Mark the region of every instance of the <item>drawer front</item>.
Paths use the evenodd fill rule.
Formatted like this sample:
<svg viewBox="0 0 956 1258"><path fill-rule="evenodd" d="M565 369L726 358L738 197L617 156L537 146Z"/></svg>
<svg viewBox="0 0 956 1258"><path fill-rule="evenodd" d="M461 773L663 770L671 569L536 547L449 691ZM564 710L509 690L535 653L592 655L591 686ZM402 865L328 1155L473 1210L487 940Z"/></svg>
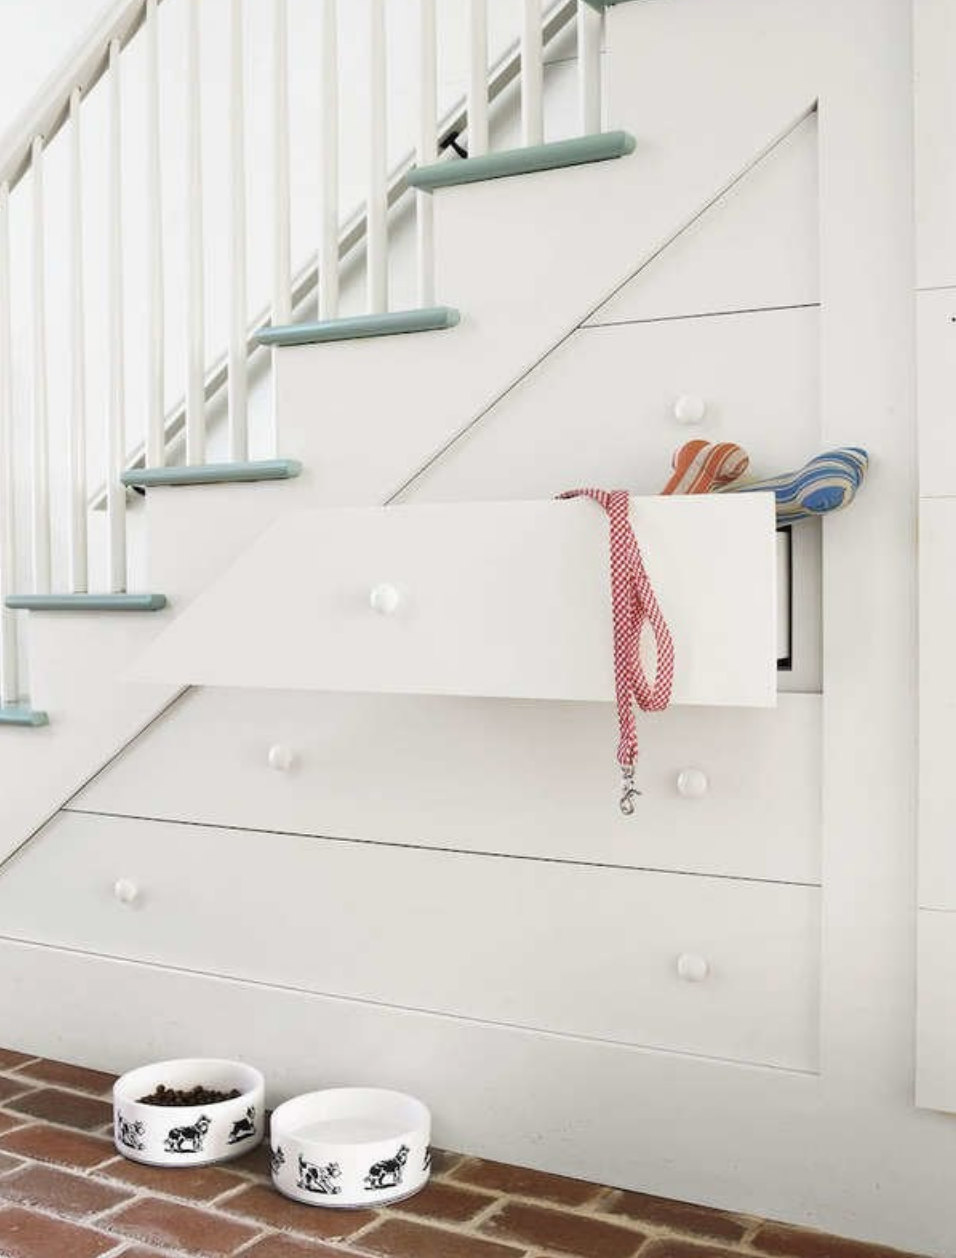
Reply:
<svg viewBox="0 0 956 1258"><path fill-rule="evenodd" d="M635 817L624 818L617 807L616 716L611 704L541 704L513 701L214 689L193 692L113 763L70 806L82 810L425 846L814 883L820 870L820 696L781 695L777 710L693 708L638 717L640 799Z"/></svg>
<svg viewBox="0 0 956 1258"><path fill-rule="evenodd" d="M916 1101L923 1108L956 1112L956 912L921 910L919 914Z"/></svg>
<svg viewBox="0 0 956 1258"><path fill-rule="evenodd" d="M601 700L614 698L607 519L593 501L544 501L299 511L286 514L178 617L136 664L132 679L264 688ZM773 706L776 696L776 547L771 494L631 498L631 516L656 593L673 635L675 652L673 703Z"/></svg>
<svg viewBox="0 0 956 1258"><path fill-rule="evenodd" d="M805 1070L816 1068L819 895L818 889L399 848L91 816L61 815L0 877L0 913L5 935L334 995L583 1037ZM129 899L126 903L113 893L119 879Z"/></svg>
<svg viewBox="0 0 956 1258"><path fill-rule="evenodd" d="M691 438L737 442L749 452L753 473L765 477L798 466L820 450L819 387L819 310L793 309L585 328L577 332L543 362L526 381L507 394L489 415L417 482L408 499L419 502L545 497L576 485L626 485L636 494L658 494L670 475L672 451ZM674 407L681 394L699 398L706 407L702 422L690 425L677 422Z"/></svg>

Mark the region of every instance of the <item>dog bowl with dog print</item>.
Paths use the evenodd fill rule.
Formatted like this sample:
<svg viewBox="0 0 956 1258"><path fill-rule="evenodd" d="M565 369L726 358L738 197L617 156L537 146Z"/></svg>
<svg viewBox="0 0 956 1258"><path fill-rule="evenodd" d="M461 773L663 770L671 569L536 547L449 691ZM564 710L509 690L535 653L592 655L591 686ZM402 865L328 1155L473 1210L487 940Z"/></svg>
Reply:
<svg viewBox="0 0 956 1258"><path fill-rule="evenodd" d="M334 1208L357 1208L387 1204L409 1197L426 1186L430 1172L430 1112L419 1100L398 1092L369 1088L342 1088L303 1094L279 1106L272 1115L271 1136L272 1173L275 1186L283 1194L303 1203Z"/></svg>
<svg viewBox="0 0 956 1258"><path fill-rule="evenodd" d="M117 1150L132 1161L166 1167L204 1165L231 1161L260 1144L264 1133L264 1080L259 1071L241 1062L219 1059L178 1059L141 1067L120 1076L113 1088L114 1140ZM193 1106L145 1104L139 1099L153 1094L160 1087L189 1091L196 1086L227 1093L238 1089L239 1097Z"/></svg>

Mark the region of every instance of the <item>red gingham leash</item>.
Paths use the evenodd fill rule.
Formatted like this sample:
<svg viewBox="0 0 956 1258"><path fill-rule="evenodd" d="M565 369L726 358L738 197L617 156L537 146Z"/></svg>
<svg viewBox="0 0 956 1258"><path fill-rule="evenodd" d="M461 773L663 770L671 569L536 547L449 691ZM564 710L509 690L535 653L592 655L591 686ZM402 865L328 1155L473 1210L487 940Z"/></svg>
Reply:
<svg viewBox="0 0 956 1258"><path fill-rule="evenodd" d="M620 733L617 756L622 772L621 810L626 816L634 813L634 797L640 793L634 786L634 767L638 751L637 734L632 702L644 711L661 711L669 705L673 683L674 655L672 637L656 600L629 518L630 495L624 490L609 491L595 488L582 488L561 493L558 498L590 497L606 510L609 518L610 568L614 647L615 684ZM657 660L653 686L647 679L640 656L640 640L645 623L651 626L656 642Z"/></svg>

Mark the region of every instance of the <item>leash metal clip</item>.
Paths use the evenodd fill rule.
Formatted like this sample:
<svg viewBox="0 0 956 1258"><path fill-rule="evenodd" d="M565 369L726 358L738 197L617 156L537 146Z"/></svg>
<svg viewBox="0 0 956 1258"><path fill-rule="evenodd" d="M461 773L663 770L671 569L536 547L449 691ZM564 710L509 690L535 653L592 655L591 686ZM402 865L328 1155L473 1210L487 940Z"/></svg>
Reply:
<svg viewBox="0 0 956 1258"><path fill-rule="evenodd" d="M622 766L622 790L619 804L621 812L627 816L632 816L635 810L635 799L642 794L634 785L634 777L635 771L633 765Z"/></svg>

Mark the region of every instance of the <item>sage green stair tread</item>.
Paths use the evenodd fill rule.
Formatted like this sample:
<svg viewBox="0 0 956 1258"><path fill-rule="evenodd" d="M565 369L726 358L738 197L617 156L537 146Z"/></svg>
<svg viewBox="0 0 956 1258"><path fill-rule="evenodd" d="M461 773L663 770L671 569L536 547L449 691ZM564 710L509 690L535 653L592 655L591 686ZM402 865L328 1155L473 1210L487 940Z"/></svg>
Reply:
<svg viewBox="0 0 956 1258"><path fill-rule="evenodd" d="M353 316L325 321L274 326L262 330L257 337L260 344L290 346L448 329L460 323L460 313L455 309L443 306L358 316Z"/></svg>
<svg viewBox="0 0 956 1258"><path fill-rule="evenodd" d="M294 478L301 474L302 466L298 461L289 459L268 460L167 467L149 467L131 470L123 473L122 480L126 486L141 488L229 483L243 483Z"/></svg>
<svg viewBox="0 0 956 1258"><path fill-rule="evenodd" d="M153 593L133 593L97 594L84 593L80 594L33 594L11 595L6 600L7 608L40 611L90 611L151 612L160 610L168 604L165 595Z"/></svg>
<svg viewBox="0 0 956 1258"><path fill-rule="evenodd" d="M46 712L21 705L0 706L0 726L40 727L48 724L48 716Z"/></svg>
<svg viewBox="0 0 956 1258"><path fill-rule="evenodd" d="M635 138L625 131L611 131L554 142L514 149L463 159L450 159L426 166L412 168L408 176L408 184L427 192L445 187L616 159L630 154L636 147Z"/></svg>

